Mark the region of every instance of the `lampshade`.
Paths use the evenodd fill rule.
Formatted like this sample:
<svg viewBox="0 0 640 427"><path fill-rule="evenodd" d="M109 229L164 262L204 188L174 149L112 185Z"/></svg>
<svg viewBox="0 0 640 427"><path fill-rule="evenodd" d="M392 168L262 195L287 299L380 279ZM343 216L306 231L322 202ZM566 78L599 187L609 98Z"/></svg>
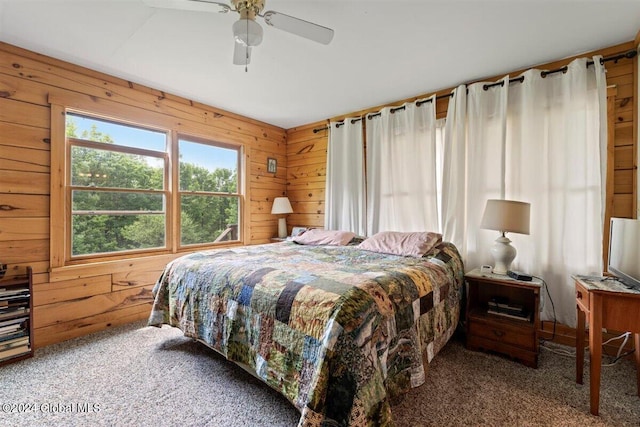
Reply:
<svg viewBox="0 0 640 427"><path fill-rule="evenodd" d="M494 245L490 250L495 262L492 271L496 274L507 274L510 268L511 262L515 259L517 252L515 248L510 244L511 242L504 234L510 232L522 234L529 234L530 220L530 204L523 202L507 200L491 199L487 201L481 224L481 228L500 231L501 235L496 240Z"/></svg>
<svg viewBox="0 0 640 427"><path fill-rule="evenodd" d="M288 198L286 197L276 197L274 200L271 212L273 214L286 214L294 212ZM278 237L282 239L287 236L287 232L286 219L283 217L279 218L278 225Z"/></svg>
<svg viewBox="0 0 640 427"><path fill-rule="evenodd" d="M246 46L256 46L261 43L263 36L263 29L254 19L241 18L233 24L232 28L235 39Z"/></svg>
<svg viewBox="0 0 640 427"><path fill-rule="evenodd" d="M529 234L530 222L530 204L525 202L507 200L489 199L487 202L481 224L481 228L495 230L502 232L512 232L522 234Z"/></svg>
<svg viewBox="0 0 640 427"><path fill-rule="evenodd" d="M273 214L285 214L292 213L293 211L292 207L288 198L289 197L276 197L274 200L271 212Z"/></svg>

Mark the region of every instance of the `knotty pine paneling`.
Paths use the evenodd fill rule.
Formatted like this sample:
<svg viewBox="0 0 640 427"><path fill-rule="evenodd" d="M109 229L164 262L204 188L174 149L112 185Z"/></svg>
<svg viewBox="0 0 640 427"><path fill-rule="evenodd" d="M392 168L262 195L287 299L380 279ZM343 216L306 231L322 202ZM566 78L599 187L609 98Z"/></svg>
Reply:
<svg viewBox="0 0 640 427"><path fill-rule="evenodd" d="M111 292L112 284L111 275L103 275L87 278L74 279L61 282L49 283L42 283L34 284L34 293L33 302L35 306L39 306L90 297L99 294L106 294Z"/></svg>
<svg viewBox="0 0 640 427"><path fill-rule="evenodd" d="M615 123L614 127L615 135L615 139L614 144L616 147L621 146L633 146L633 123L627 122L623 122L621 123Z"/></svg>
<svg viewBox="0 0 640 427"><path fill-rule="evenodd" d="M47 239L49 235L49 222L48 218L42 217L20 217L18 218L3 218L0 224L0 241L21 240L30 240Z"/></svg>
<svg viewBox="0 0 640 427"><path fill-rule="evenodd" d="M66 322L73 322L74 320L106 313L112 310L137 305L148 304L152 302L151 286L147 286L94 295L78 299L36 306L34 308L33 324L36 330L40 328Z"/></svg>
<svg viewBox="0 0 640 427"><path fill-rule="evenodd" d="M149 313L149 308L148 304L140 304L119 308L115 308L107 312L74 319L72 320L38 328L34 330L34 341L38 347L41 347L93 333L101 331L110 327L122 325L147 318Z"/></svg>
<svg viewBox="0 0 640 427"><path fill-rule="evenodd" d="M10 99L0 98L0 121L31 126L44 129L50 129L50 112L49 108L24 102L12 100Z"/></svg>
<svg viewBox="0 0 640 427"><path fill-rule="evenodd" d="M630 193L623 193L619 194L614 194L613 208L612 217L625 217L625 215L628 215L628 212L633 211L633 203L634 205L633 195Z"/></svg>
<svg viewBox="0 0 640 427"><path fill-rule="evenodd" d="M252 138L258 137L282 143L286 142L285 135L282 129L225 111L201 104L111 76L21 49L4 43L0 43L0 75L4 74L51 87L63 88L91 96L96 99L106 99L173 117L180 119L185 119L207 124L213 128L233 134L240 134ZM13 96L18 99L24 99L24 96Z"/></svg>
<svg viewBox="0 0 640 427"><path fill-rule="evenodd" d="M23 273L28 265L34 269L34 347L39 347L104 329L111 326L148 318L151 300L150 290L166 263L182 254L138 254L135 258L119 257L107 262L50 270L50 204L57 202L50 199L51 139L51 100L59 101L68 106L79 99L84 105L94 105L117 116L135 111L135 118L160 117L167 126L186 133L220 141L240 144L244 146L247 176L243 178L248 198L244 201L245 244L265 243L277 233L277 218L269 213L273 198L286 194L287 167L286 132L280 128L131 82L0 42L0 261L9 265L6 279ZM277 158L278 170L276 174L266 173L267 157Z"/></svg>
<svg viewBox="0 0 640 427"><path fill-rule="evenodd" d="M147 270L143 269L137 269L132 271L113 273L111 276L111 286L113 291L145 286L154 285L162 273L162 269L151 269Z"/></svg>
<svg viewBox="0 0 640 427"><path fill-rule="evenodd" d="M2 154L0 154L0 169L7 170L18 170L28 172L50 173L50 155L49 151L11 146L5 146L0 144L0 148L2 149Z"/></svg>
<svg viewBox="0 0 640 427"><path fill-rule="evenodd" d="M49 195L50 178L49 174L16 170L0 170L0 183L1 187L0 199L3 193L26 194L45 195Z"/></svg>
<svg viewBox="0 0 640 427"><path fill-rule="evenodd" d="M48 261L49 255L49 243L48 239L41 239L37 240L31 239L26 239L24 240L16 240L0 241L0 252L3 264L7 264L10 270L14 264L26 262L39 261Z"/></svg>
<svg viewBox="0 0 640 427"><path fill-rule="evenodd" d="M50 151L50 134L49 129L37 128L36 127L5 122L0 121L0 145L19 147L25 149L34 149Z"/></svg>
<svg viewBox="0 0 640 427"><path fill-rule="evenodd" d="M14 194L4 193L0 193L0 219L7 218L16 218L39 217L48 218L50 202L48 195Z"/></svg>
<svg viewBox="0 0 640 427"><path fill-rule="evenodd" d="M627 145L622 146L616 146L614 156L614 165L616 170L623 169L633 169L634 162L633 155L633 146Z"/></svg>
<svg viewBox="0 0 640 427"><path fill-rule="evenodd" d="M287 130L287 194L290 199L294 213L287 216L287 226L324 227L324 212L326 180L326 169L328 130L313 131L327 126L328 122L319 122L296 128Z"/></svg>
<svg viewBox="0 0 640 427"><path fill-rule="evenodd" d="M636 119L637 103L634 81L634 64L637 59L632 59L606 63L607 73L607 84L616 86L616 96L613 113L614 119L614 166L613 200L609 202L612 207L612 216L634 218L635 214L634 200L637 200L637 160L635 156L638 141L634 141L634 128Z"/></svg>

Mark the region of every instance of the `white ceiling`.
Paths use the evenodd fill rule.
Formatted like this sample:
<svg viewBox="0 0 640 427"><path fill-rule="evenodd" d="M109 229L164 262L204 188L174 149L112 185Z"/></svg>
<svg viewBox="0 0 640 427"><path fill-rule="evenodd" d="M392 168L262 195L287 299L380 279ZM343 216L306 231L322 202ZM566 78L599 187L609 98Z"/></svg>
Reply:
<svg viewBox="0 0 640 427"><path fill-rule="evenodd" d="M238 14L222 14L150 8L140 0L0 0L0 40L5 42L285 128L289 128L431 92L481 78L488 77L632 40L640 28L640 0L415 0L411 1L319 0L266 0L265 10L274 10L335 29L334 39L327 47L265 25L259 17L264 30L264 41L254 49L247 73L242 66L232 65L233 39L231 27Z"/></svg>

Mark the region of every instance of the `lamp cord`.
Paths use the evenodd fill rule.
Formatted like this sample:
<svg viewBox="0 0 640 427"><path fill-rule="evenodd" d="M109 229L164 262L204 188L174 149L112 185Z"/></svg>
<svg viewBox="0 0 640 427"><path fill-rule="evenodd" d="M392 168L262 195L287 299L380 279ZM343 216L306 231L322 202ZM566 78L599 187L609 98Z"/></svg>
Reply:
<svg viewBox="0 0 640 427"><path fill-rule="evenodd" d="M546 282L543 278L536 276L531 276L539 280L543 283L543 286L547 294L552 307L553 315L553 329L552 336L550 340L554 340L556 335L556 333L557 317L553 300L550 294L548 286ZM547 340L541 339L542 343L543 342Z"/></svg>

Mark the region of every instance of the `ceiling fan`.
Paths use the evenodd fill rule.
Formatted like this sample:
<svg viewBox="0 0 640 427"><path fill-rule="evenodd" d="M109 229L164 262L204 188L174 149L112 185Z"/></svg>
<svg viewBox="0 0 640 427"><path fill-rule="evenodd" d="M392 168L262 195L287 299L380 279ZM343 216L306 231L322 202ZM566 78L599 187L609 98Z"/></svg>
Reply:
<svg viewBox="0 0 640 427"><path fill-rule="evenodd" d="M206 0L141 0L150 7L223 13L236 12L240 15L239 19L233 23L232 28L235 41L234 46L233 63L237 65L245 65L245 70L250 61L252 47L257 46L262 42L263 34L263 29L256 21L257 16L261 17L267 25L308 39L326 45L330 43L335 33L332 29L307 21L275 11L267 11L262 13L266 0L230 0L231 5L219 2Z"/></svg>

